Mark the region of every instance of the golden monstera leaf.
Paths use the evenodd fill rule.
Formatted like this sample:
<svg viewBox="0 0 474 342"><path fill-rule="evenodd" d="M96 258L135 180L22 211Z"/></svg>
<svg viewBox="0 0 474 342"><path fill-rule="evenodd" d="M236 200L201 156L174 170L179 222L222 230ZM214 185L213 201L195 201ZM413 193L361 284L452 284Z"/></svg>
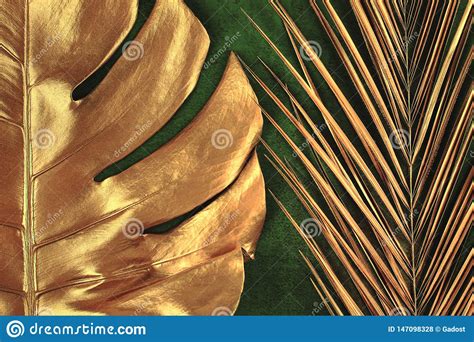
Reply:
<svg viewBox="0 0 474 342"><path fill-rule="evenodd" d="M244 276L243 252L252 258L265 216L264 183L254 149L261 131L262 119L255 97L236 57L231 55L221 82L206 105L192 122L173 139L148 157L120 173L99 182L93 179L99 172L122 158L139 146L170 119L195 86L209 46L209 39L202 25L181 0L159 0L130 49L138 48L138 56L127 50L96 89L82 100L74 101L71 95L76 86L102 65L120 46L136 19L138 1L50 0L38 1L0 0L0 190L0 261L2 272L0 279L0 313L5 315L66 314L193 314L234 313L241 294ZM140 234L144 229L166 222L191 212L192 216L177 227L161 234Z"/></svg>

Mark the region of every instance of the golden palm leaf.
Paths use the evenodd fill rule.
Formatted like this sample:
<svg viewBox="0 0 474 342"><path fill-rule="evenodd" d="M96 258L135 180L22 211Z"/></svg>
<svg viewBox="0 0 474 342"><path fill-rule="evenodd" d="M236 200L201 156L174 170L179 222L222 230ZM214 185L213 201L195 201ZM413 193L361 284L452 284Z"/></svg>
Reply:
<svg viewBox="0 0 474 342"><path fill-rule="evenodd" d="M473 172L468 160L473 136L472 118L473 92L468 74L473 58L472 46L467 44L472 21L472 1L372 1L350 0L350 5L364 41L356 41L330 0L311 0L310 5L329 37L363 106L357 109L318 54L319 44L307 39L283 6L277 1L269 1L283 21L299 61L300 71L254 21L248 18L275 51L316 109L312 111L267 67L281 87L285 97L278 95L249 68L250 72L285 116L303 136L312 153L306 153L282 126L275 115L264 114L292 148L304 166L304 174L282 158L263 140L265 146L271 155L269 159L294 191L311 217L299 223L275 196L276 201L307 244L317 262L317 267L303 255L314 276L313 285L330 314L373 315L471 315L474 310L472 299L472 276L473 258L471 229L473 220ZM308 61L336 99L343 117L331 111L326 100L317 89L304 60ZM314 192L302 178L307 174L318 190ZM324 121L323 129L315 120L320 114ZM363 47L370 57L364 58Z"/></svg>
<svg viewBox="0 0 474 342"><path fill-rule="evenodd" d="M0 0L0 190L0 266L0 315L69 314L119 314L123 315L192 314L232 314L237 307L243 286L244 273L242 248L252 258L265 215L264 183L254 149L261 131L262 117L250 85L236 57L232 54L221 82L206 105L188 127L151 155L118 174L101 181L93 180L96 175L137 148L169 120L194 88L207 53L209 39L203 26L182 1L160 0L135 40L125 44L127 48L107 76L92 93L80 100L72 100L72 91L108 59L123 41L136 19L138 1L57 1ZM193 215L173 229L156 235L144 230L189 213Z"/></svg>

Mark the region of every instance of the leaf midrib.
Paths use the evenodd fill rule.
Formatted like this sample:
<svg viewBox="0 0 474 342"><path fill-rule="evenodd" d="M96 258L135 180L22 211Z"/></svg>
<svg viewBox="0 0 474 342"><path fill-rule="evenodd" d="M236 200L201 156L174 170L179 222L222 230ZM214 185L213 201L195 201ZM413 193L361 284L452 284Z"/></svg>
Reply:
<svg viewBox="0 0 474 342"><path fill-rule="evenodd" d="M409 65L410 61L409 56L409 47L407 9L408 2L405 2L403 15L404 17L404 38L405 58L406 62L405 69L407 105L406 109L408 120L408 133L409 137L408 144L408 156L409 163L408 167L409 171L409 193L410 237L411 259L413 298L413 314L418 316L417 289L417 268L415 265L415 235L414 228L415 224L414 219L414 198L413 175L413 143L411 97L411 93L410 70Z"/></svg>
<svg viewBox="0 0 474 342"><path fill-rule="evenodd" d="M36 315L36 265L34 251L35 242L32 221L33 214L32 210L32 163L31 128L30 98L29 93L30 89L29 76L29 3L25 1L24 34L24 55L23 78L23 125L24 147L24 187L23 222L25 235L24 239L24 275L26 278L26 302L25 315Z"/></svg>

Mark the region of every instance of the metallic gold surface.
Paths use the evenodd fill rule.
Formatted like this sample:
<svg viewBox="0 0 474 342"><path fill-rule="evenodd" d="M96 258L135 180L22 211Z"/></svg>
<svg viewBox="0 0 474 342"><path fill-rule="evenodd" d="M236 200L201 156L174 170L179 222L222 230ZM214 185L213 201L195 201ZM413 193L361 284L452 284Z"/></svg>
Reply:
<svg viewBox="0 0 474 342"><path fill-rule="evenodd" d="M335 77L334 64L316 41L307 39L287 8L277 0L270 0L271 5L283 22L297 54L303 49L305 58L297 58L300 65L295 66L275 41L249 16L251 23L275 52L306 94L293 95L293 91L266 65L286 94L282 96L247 66L248 70L280 110L264 114L304 165L307 174L279 156L270 143L262 141L269 153L269 159L297 196L310 217L299 223L275 191L275 200L308 247L318 266L308 257L302 255L314 277L313 285L327 311L333 315L473 315L473 266L472 229L474 221L472 150L474 95L470 73L474 56L474 50L469 39L472 26L473 1L347 1L352 13L341 13L340 2L309 0L311 7L330 39L349 78L340 82ZM291 122L305 140L305 150L298 144L299 140L279 123L278 114ZM340 109L336 111L328 96L317 93L315 84L322 89L330 89ZM306 71L305 61L318 71L324 83ZM309 99L319 109L325 125L320 124L318 113L306 105ZM350 27L350 20L356 20L363 40ZM289 95L291 107L284 105ZM365 106L353 106L358 102Z"/></svg>
<svg viewBox="0 0 474 342"><path fill-rule="evenodd" d="M203 27L181 0L159 0L141 31L99 86L79 102L71 99L73 89L105 62L122 42L136 19L138 1L48 0L42 1L0 0L0 209L0 262L2 269L0 280L0 315L71 314L146 315L233 314L239 301L244 279L243 256L253 258L265 215L264 183L254 148L261 134L262 118L255 96L236 57L231 55L221 82L207 104L190 124L172 140L143 160L120 173L101 182L94 182L95 175L137 148L171 118L195 86L208 49L209 39ZM172 230L159 234L147 234L145 229L181 216L205 203L205 207Z"/></svg>

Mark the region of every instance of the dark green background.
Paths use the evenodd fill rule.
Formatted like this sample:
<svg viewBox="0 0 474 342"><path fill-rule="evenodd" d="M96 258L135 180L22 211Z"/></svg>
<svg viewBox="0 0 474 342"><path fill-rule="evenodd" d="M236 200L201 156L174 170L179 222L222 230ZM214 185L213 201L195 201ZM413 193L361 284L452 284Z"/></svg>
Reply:
<svg viewBox="0 0 474 342"><path fill-rule="evenodd" d="M284 94L259 61L258 56L265 62L287 83L317 124L323 124L321 115L304 94L278 57L253 27L243 13L242 8L250 15L290 59L295 67L298 62L284 27L268 1L263 0L184 0L204 25L211 39L207 61L221 49L225 48L225 43L239 32L238 37L228 50L203 70L196 88L170 122L143 145L116 165L110 167L98 176L99 180L119 172L151 153L185 127L204 105L218 84L226 65L230 50L234 51L284 99ZM307 247L267 192L267 219L258 247L255 261L246 263L246 276L245 287L237 314L244 315L311 315L321 300L312 286L308 267L304 264L300 251L310 256ZM306 0L281 0L283 4L308 39L317 42L321 48L321 58L355 109L364 108L339 58L330 41ZM308 217L292 192L264 157L265 149L259 145L258 150L267 188L272 190L295 216L300 221ZM350 136L357 136L350 127L328 87L314 70L309 70L327 107ZM346 1L334 1L333 4L366 60L370 60L355 18ZM272 126L265 122L263 136L281 157L287 159L297 170L301 168L292 151ZM251 80L260 103L301 146L303 141L292 125L285 119L265 93ZM119 48L109 62L75 91L74 97L81 97L90 92L107 73L122 53ZM154 4L155 0L141 0L137 23L125 41L133 39L139 31ZM369 130L372 122L365 116ZM310 191L314 185L308 181L307 186ZM324 309L317 314L328 314ZM301 177L305 181L305 172Z"/></svg>

